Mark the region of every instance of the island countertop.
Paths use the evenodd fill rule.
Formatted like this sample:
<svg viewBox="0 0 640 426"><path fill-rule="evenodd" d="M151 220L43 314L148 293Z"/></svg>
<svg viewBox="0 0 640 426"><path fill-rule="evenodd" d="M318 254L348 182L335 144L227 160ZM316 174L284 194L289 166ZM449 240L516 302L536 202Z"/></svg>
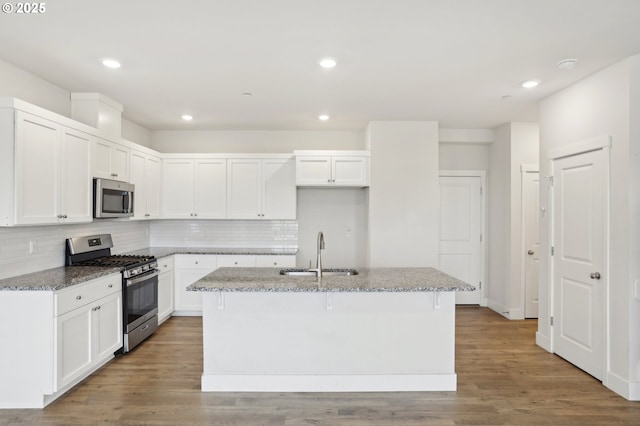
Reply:
<svg viewBox="0 0 640 426"><path fill-rule="evenodd" d="M357 268L358 274L350 276L324 276L320 279L313 276L289 276L280 274L281 268L232 268L224 267L218 269L186 288L190 291L262 292L408 292L441 291L474 291L475 287L433 268Z"/></svg>

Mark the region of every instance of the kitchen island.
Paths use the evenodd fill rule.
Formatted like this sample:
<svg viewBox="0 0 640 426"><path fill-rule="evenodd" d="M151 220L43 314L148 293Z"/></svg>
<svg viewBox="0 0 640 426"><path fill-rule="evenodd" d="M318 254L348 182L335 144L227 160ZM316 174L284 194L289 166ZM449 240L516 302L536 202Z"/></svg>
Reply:
<svg viewBox="0 0 640 426"><path fill-rule="evenodd" d="M263 391L286 392L362 391L456 391L456 376L454 368L455 330L455 291L472 291L474 287L432 268L360 268L357 276L281 276L279 268L220 268L190 286L187 290L203 292L203 331L204 369L202 377L202 391Z"/></svg>

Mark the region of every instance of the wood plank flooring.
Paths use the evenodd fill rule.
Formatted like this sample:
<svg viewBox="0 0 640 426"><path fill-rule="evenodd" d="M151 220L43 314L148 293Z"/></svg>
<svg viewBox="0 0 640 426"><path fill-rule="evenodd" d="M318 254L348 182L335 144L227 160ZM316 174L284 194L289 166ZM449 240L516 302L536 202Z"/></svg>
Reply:
<svg viewBox="0 0 640 426"><path fill-rule="evenodd" d="M202 367L201 318L175 317L170 319L147 341L130 354L118 357L44 410L0 410L0 425L83 425L106 424L131 425L359 425L452 425L463 424L486 425L586 425L617 424L640 425L640 402L629 402L603 387L600 382L558 357L548 353L535 345L536 320L509 321L487 308L459 307L456 313L457 324L456 367L458 382L458 392L368 393L201 393L199 389Z"/></svg>

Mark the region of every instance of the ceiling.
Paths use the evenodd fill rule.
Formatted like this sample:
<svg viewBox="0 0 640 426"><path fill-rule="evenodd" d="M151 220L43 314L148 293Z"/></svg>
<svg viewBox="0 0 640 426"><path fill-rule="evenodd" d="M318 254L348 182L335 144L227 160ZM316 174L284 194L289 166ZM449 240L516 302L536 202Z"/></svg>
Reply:
<svg viewBox="0 0 640 426"><path fill-rule="evenodd" d="M45 2L46 11L39 15L0 14L0 58L72 92L99 92L124 105L125 117L151 130L192 129L310 129L344 130L363 129L371 120L436 120L445 128L490 128L512 121L537 121L537 101L599 70L640 51L640 0L197 0L180 2L161 0L54 0ZM556 62L569 57L579 59L573 71L559 70ZM106 57L118 59L123 65L118 71L105 68L100 62ZM328 55L339 62L333 70L322 69L317 62ZM536 89L524 89L518 84L527 79L541 80ZM187 123L179 117L187 112L195 117ZM332 118L322 123L317 118L323 112Z"/></svg>

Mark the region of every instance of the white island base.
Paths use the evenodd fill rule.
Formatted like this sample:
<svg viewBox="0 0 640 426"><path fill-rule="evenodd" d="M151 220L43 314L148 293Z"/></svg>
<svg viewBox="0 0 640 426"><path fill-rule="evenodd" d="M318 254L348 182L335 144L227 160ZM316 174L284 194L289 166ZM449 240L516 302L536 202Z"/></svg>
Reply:
<svg viewBox="0 0 640 426"><path fill-rule="evenodd" d="M456 391L456 377L454 369L455 329L455 293L451 291L395 292L250 292L204 291L203 298L204 371L202 377L202 391L301 392L424 391Z"/></svg>

